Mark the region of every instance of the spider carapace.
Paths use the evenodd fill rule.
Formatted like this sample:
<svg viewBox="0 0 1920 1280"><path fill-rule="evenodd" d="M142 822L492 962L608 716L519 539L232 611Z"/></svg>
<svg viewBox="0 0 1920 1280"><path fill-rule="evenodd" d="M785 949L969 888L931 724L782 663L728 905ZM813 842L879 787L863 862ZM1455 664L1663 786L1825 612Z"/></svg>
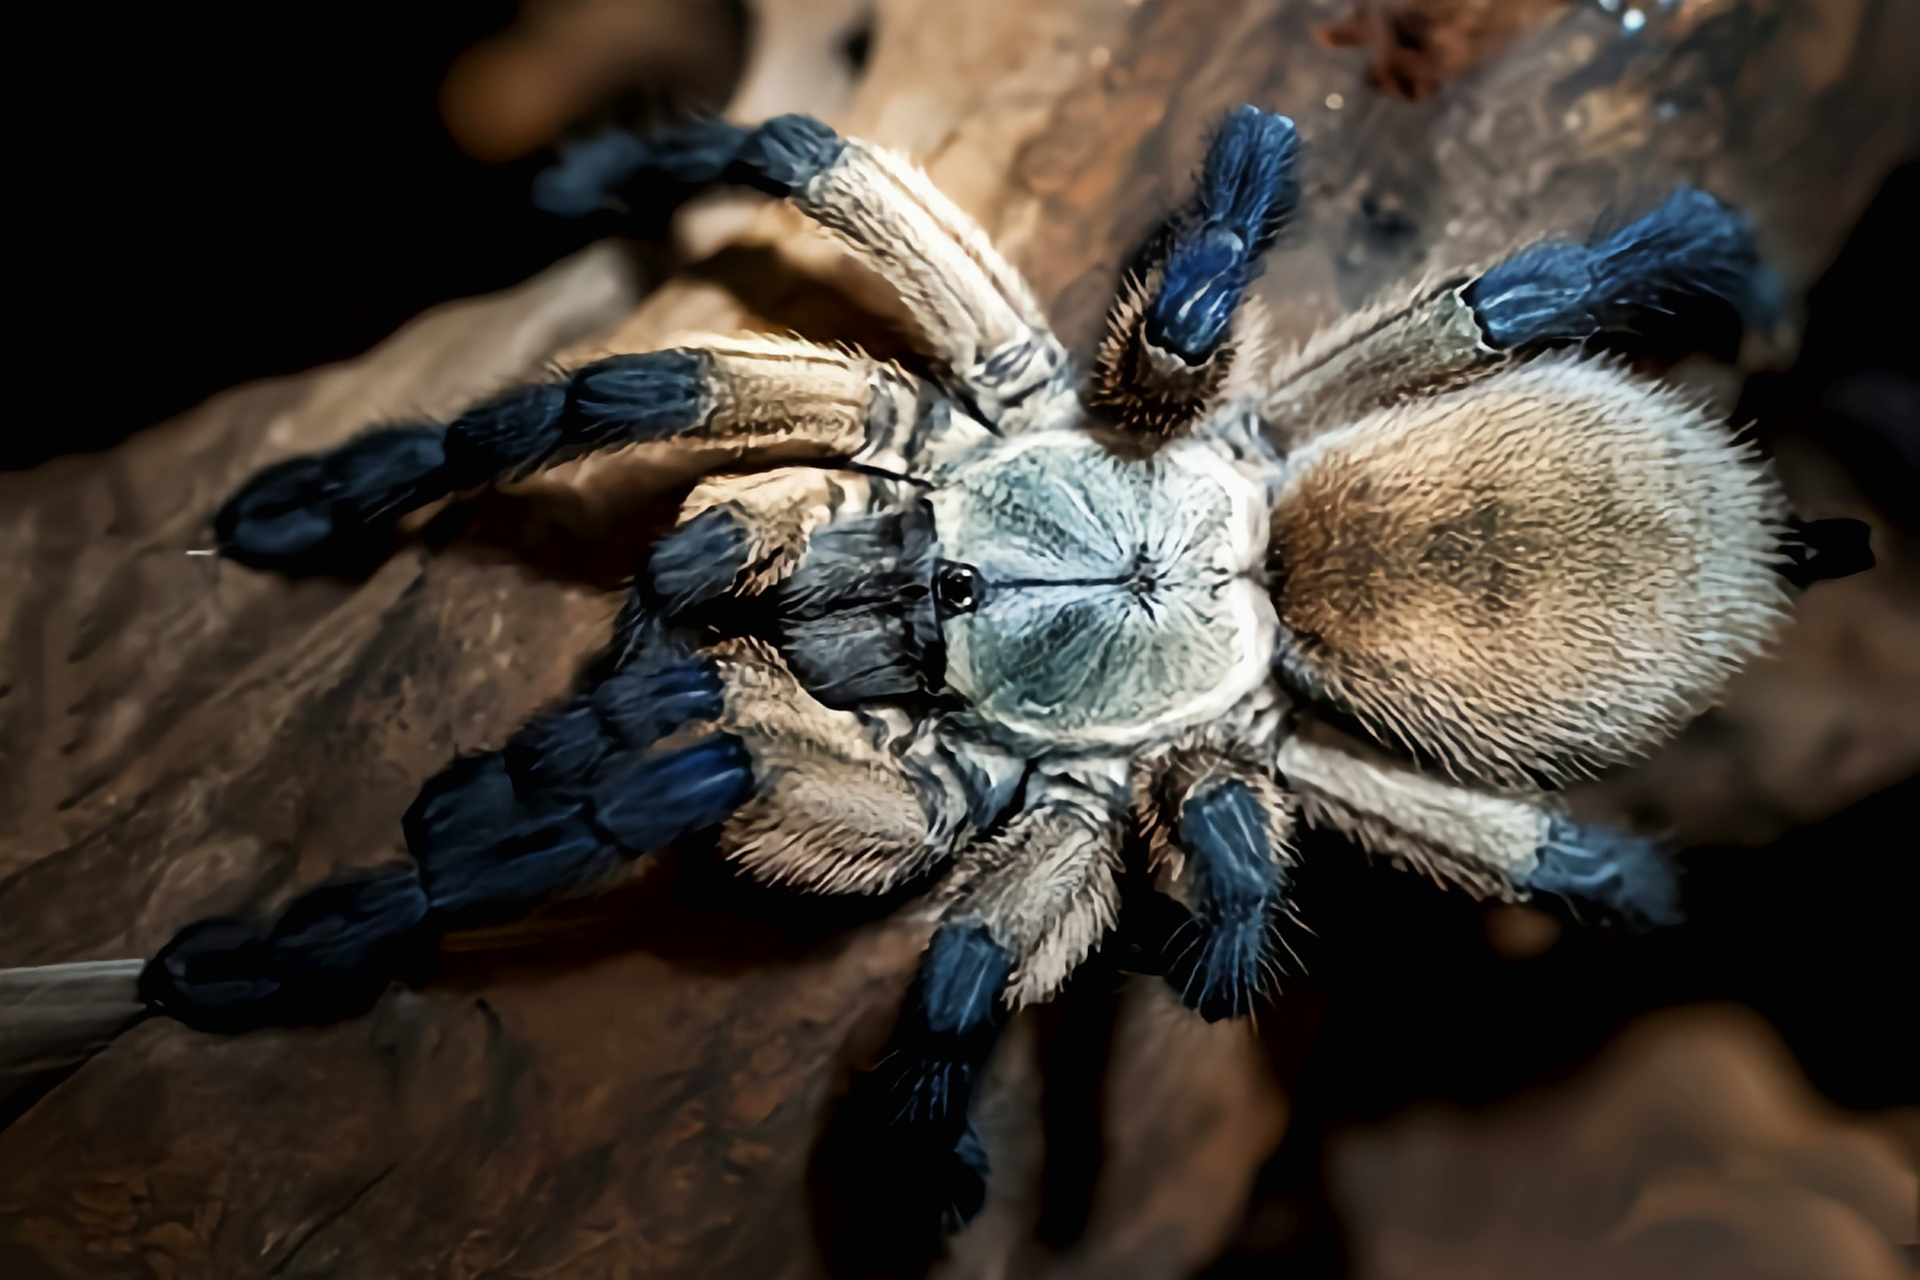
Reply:
<svg viewBox="0 0 1920 1280"><path fill-rule="evenodd" d="M902 158L795 116L744 129L713 122L661 139L612 135L569 151L536 193L555 212L581 212L633 184L739 181L791 200L892 284L917 322L928 358L918 375L850 350L767 336L704 339L673 350L614 355L479 405L451 422L390 427L258 474L216 517L223 551L244 564L296 573L362 569L387 554L404 517L441 500L578 456L670 442L733 460L699 484L641 572L610 649L571 697L493 751L460 759L428 782L403 822L412 862L308 893L275 922L209 921L185 929L147 968L142 988L155 1009L214 1030L350 1016L423 967L439 935L604 883L631 858L702 832L744 875L810 893L880 893L923 882L938 923L886 1064L865 1085L896 1137L935 1160L936 1182L962 1214L979 1205L985 1163L966 1121L972 1084L1007 1014L1050 995L1123 920L1120 885L1145 879L1165 936L1133 948L1207 1018L1245 1014L1271 969L1300 820L1325 825L1480 895L1572 894L1638 924L1674 915L1673 873L1652 842L1570 821L1555 786L1646 751L1703 708L1784 623L1795 531L1767 465L1695 401L1603 354L1608 338L1695 298L1757 315L1768 294L1744 217L1691 189L1608 235L1528 246L1482 273L1431 281L1274 358L1245 290L1296 199L1292 122L1247 106L1220 125L1191 201L1168 218L1125 277L1093 367L1077 372L1023 281L966 216Z"/></svg>

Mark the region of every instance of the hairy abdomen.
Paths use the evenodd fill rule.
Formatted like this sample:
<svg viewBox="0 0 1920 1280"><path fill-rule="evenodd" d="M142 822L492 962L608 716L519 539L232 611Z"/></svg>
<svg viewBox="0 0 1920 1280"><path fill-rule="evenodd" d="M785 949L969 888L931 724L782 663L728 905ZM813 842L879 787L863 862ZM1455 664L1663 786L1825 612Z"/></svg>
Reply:
<svg viewBox="0 0 1920 1280"><path fill-rule="evenodd" d="M1760 458L1698 407L1611 364L1554 356L1498 375L1459 391L1390 408L1317 439L1292 460L1274 521L1285 668L1298 684L1350 710L1378 734L1436 756L1458 771L1501 782L1564 778L1643 752L1713 701L1730 675L1765 646L1785 620L1774 566L1784 499Z"/></svg>

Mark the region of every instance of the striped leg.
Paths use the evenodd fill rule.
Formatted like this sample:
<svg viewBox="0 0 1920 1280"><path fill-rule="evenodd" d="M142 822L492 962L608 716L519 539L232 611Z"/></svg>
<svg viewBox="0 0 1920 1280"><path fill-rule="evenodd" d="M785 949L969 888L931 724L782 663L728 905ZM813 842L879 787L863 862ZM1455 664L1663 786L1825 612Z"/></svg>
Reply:
<svg viewBox="0 0 1920 1280"><path fill-rule="evenodd" d="M333 1021L366 1010L394 978L415 979L430 970L436 942L445 931L511 921L556 898L592 891L618 877L635 857L718 826L721 850L759 878L819 892L881 892L928 868L946 853L945 789L919 786L849 713L829 711L806 695L769 652L747 641L694 653L637 610L628 611L595 682L564 705L535 719L498 750L461 758L427 781L402 821L412 862L309 891L271 923L206 920L185 928L147 965L141 995L155 1010L209 1031Z"/></svg>
<svg viewBox="0 0 1920 1280"><path fill-rule="evenodd" d="M1491 372L1517 355L1546 344L1577 342L1602 334L1631 332L1639 321L1689 300L1722 298L1751 323L1763 322L1773 310L1768 285L1746 217L1702 191L1683 187L1657 209L1611 234L1585 242L1547 241L1522 249L1476 278L1424 285L1408 300L1364 311L1314 338L1278 365L1262 414L1293 445L1413 395L1447 389Z"/></svg>
<svg viewBox="0 0 1920 1280"><path fill-rule="evenodd" d="M929 1190L955 1226L971 1218L984 1200L986 1156L968 1121L971 1097L1008 1015L1021 1006L1050 997L1114 924L1119 906L1115 876L1120 844L1120 822L1098 799L1070 784L1035 778L1029 782L1028 805L1001 833L962 851L942 920L922 963L887 1059L856 1090L854 1106L866 1131L864 1139L886 1166L880 1180L910 1179Z"/></svg>
<svg viewBox="0 0 1920 1280"><path fill-rule="evenodd" d="M1174 863L1176 883L1192 916L1169 940L1163 972L1188 1006L1210 1021L1246 1015L1274 967L1269 951L1287 904L1287 869L1293 860L1291 842L1296 804L1255 761L1227 753L1195 750L1171 753L1140 780L1136 808L1145 818L1156 864Z"/></svg>
<svg viewBox="0 0 1920 1280"><path fill-rule="evenodd" d="M1572 822L1547 796L1492 792L1453 784L1332 744L1295 736L1282 743L1277 764L1310 823L1344 832L1370 851L1393 855L1444 883L1459 885L1479 897L1524 898L1535 890L1591 902L1636 927L1674 923L1680 918L1676 869L1652 841Z"/></svg>
<svg viewBox="0 0 1920 1280"><path fill-rule="evenodd" d="M1109 314L1108 335L1096 358L1090 381L1090 400L1126 430L1166 436L1197 423L1228 388L1229 380L1262 355L1257 344L1236 339L1233 331L1244 291L1259 271L1260 261L1297 202L1298 189L1293 175L1298 141L1291 120L1245 105L1227 117L1210 146L1193 201L1170 218L1148 242Z"/></svg>
<svg viewBox="0 0 1920 1280"><path fill-rule="evenodd" d="M957 387L987 419L1011 429L1053 397L1072 394L1068 359L1022 277L998 254L980 227L903 157L856 139L844 139L809 116L782 116L746 130L715 121L645 140L613 133L564 152L559 167L543 176L535 198L554 213L580 214L598 207L608 193L634 183L664 178L684 183L737 182L784 197L836 235L899 293Z"/></svg>
<svg viewBox="0 0 1920 1280"><path fill-rule="evenodd" d="M591 688L521 729L501 750L461 758L427 781L402 821L412 862L312 890L295 900L275 923L212 919L187 926L150 961L141 978L141 997L157 1011L202 1029L225 1032L330 1021L360 1013L395 979L412 980L430 970L437 940L447 930L511 920L553 899L604 884L635 855L722 820L752 794L751 762L738 737L693 729L721 715L723 689L717 669L629 610Z"/></svg>
<svg viewBox="0 0 1920 1280"><path fill-rule="evenodd" d="M215 525L222 551L242 563L294 573L358 572L377 564L391 549L396 526L405 515L452 493L521 477L571 457L667 440L714 451L745 462L787 459L848 459L865 446L869 417L891 424L901 399L910 407L916 391L903 376L860 355L781 338L743 337L706 339L697 347L609 357L584 366L561 381L519 389L477 406L445 425L421 424L375 430L325 454L290 459L255 476L218 512Z"/></svg>
<svg viewBox="0 0 1920 1280"><path fill-rule="evenodd" d="M719 826L719 851L758 879L819 893L878 893L926 870L947 854L937 806L946 793L922 789L855 714L826 708L806 693L771 650L756 641L727 641L696 654L679 656L670 640L642 639L640 655L566 708L532 723L499 752L462 760L430 784L409 815L409 844L438 903L452 874L467 876L492 862L524 864L543 889L516 897L507 907L568 886L588 886L609 868L699 830ZM560 874L558 855L577 846L583 869Z"/></svg>

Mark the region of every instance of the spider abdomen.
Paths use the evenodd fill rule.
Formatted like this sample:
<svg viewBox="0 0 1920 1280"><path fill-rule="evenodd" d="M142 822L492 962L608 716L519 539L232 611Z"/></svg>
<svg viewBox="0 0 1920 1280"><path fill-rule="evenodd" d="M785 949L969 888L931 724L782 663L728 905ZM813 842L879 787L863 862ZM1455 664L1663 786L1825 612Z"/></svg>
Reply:
<svg viewBox="0 0 1920 1280"><path fill-rule="evenodd" d="M1285 669L1310 691L1344 705L1376 731L1479 777L1510 783L1582 772L1641 753L1711 702L1732 672L1766 645L1785 618L1774 564L1783 500L1761 461L1697 406L1606 363L1553 356L1495 376L1474 387L1384 410L1314 441L1293 458L1275 515L1275 549L1286 576L1280 604Z"/></svg>

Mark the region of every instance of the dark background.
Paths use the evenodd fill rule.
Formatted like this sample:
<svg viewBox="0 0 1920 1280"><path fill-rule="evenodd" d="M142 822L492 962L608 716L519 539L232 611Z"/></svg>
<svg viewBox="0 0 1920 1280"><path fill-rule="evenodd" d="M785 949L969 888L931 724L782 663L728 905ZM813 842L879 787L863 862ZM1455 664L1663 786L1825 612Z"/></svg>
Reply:
<svg viewBox="0 0 1920 1280"><path fill-rule="evenodd" d="M26 296L15 303L32 332L38 377L69 392L55 397L50 414L0 431L0 466L25 467L55 454L100 448L241 381L294 371L361 352L430 304L508 286L608 232L604 222L554 219L531 208L528 184L551 153L495 165L462 154L440 119L435 93L456 55L513 20L514 0L340 0L328 4L47 6L31 19L35 31L17 46L18 71L41 63L18 182L26 223ZM101 313L119 316L110 351L98 347Z"/></svg>

